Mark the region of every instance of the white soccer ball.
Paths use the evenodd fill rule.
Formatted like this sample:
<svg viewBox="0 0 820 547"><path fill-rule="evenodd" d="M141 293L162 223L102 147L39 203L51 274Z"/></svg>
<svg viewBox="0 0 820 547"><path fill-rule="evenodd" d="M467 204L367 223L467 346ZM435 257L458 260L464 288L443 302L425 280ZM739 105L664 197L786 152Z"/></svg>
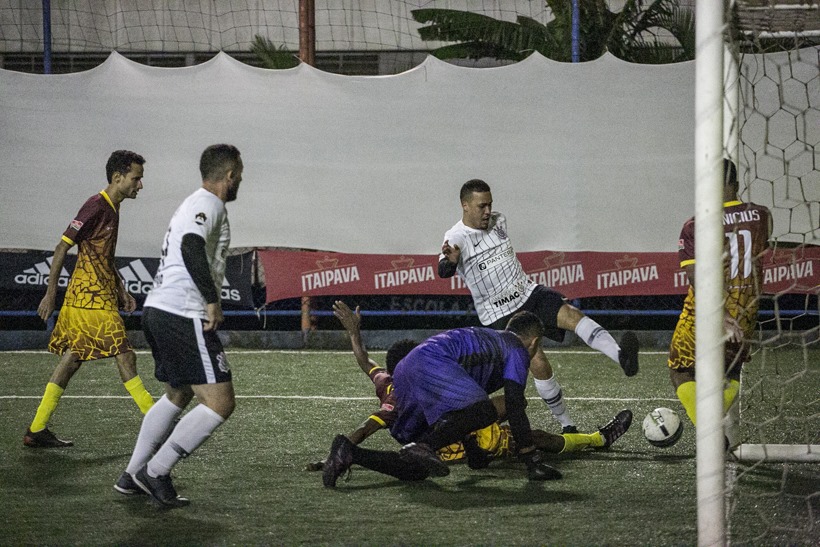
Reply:
<svg viewBox="0 0 820 547"><path fill-rule="evenodd" d="M677 412L669 408L659 407L647 414L643 421L642 427L644 435L648 442L654 446L662 448L670 447L676 443L682 435L684 427L682 422Z"/></svg>

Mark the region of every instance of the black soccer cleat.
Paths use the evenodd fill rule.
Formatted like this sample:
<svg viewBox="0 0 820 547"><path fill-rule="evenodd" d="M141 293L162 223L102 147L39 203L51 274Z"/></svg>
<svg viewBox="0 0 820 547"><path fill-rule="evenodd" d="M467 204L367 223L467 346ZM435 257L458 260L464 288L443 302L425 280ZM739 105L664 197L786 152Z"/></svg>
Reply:
<svg viewBox="0 0 820 547"><path fill-rule="evenodd" d="M634 332L630 331L625 331L620 341L619 362L626 376L629 377L636 375L639 369L638 359L639 343L638 339Z"/></svg>
<svg viewBox="0 0 820 547"><path fill-rule="evenodd" d="M334 439L331 448L330 453L324 462L323 469L323 483L325 487L331 488L335 487L338 479L341 475L348 471L353 462L353 443L344 435L338 435Z"/></svg>
<svg viewBox="0 0 820 547"><path fill-rule="evenodd" d="M147 466L143 466L133 477L134 483L146 493L155 501L163 506L172 507L180 507L189 505L190 501L186 498L179 496L176 491L169 475L160 476L155 478L148 475L147 470Z"/></svg>
<svg viewBox="0 0 820 547"><path fill-rule="evenodd" d="M604 444L602 448L608 448L628 430L632 422L633 414L629 409L623 409L617 415L598 431L604 439Z"/></svg>
<svg viewBox="0 0 820 547"><path fill-rule="evenodd" d="M137 495L144 495L145 493L134 481L132 476L124 471L114 485L114 490L126 496Z"/></svg>
<svg viewBox="0 0 820 547"><path fill-rule="evenodd" d="M575 434L579 433L579 431L575 425L567 425L562 428L562 434Z"/></svg>
<svg viewBox="0 0 820 547"><path fill-rule="evenodd" d="M416 464L422 466L431 476L442 477L449 475L450 471L449 467L441 460L433 449L429 445L422 443L409 443L402 447L399 454L401 459L406 462Z"/></svg>
<svg viewBox="0 0 820 547"><path fill-rule="evenodd" d="M73 446L73 442L69 440L63 440L58 438L47 428L37 432L32 432L29 427L26 432L23 439L23 444L28 447L35 448L60 448Z"/></svg>
<svg viewBox="0 0 820 547"><path fill-rule="evenodd" d="M561 480L563 474L557 469L547 464L545 456L541 451L537 449L524 454L519 454L519 459L524 462L527 468L528 479L532 481Z"/></svg>

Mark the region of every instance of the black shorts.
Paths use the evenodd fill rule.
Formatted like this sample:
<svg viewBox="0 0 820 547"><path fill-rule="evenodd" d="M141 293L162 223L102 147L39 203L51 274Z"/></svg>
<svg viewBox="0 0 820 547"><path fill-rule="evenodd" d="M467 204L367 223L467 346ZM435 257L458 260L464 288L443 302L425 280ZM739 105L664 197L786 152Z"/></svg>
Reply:
<svg viewBox="0 0 820 547"><path fill-rule="evenodd" d="M232 382L232 376L222 344L215 331L203 331L203 320L180 316L156 308L146 307L143 312L142 325L146 339L151 348L155 366L155 377L160 381L168 384L177 389L183 386Z"/></svg>
<svg viewBox="0 0 820 547"><path fill-rule="evenodd" d="M522 306L515 312L499 319L490 325L490 328L501 330L505 329L510 318L517 313L521 311L528 311L533 313L539 317L543 324L545 329L545 336L557 342L563 342L566 331L557 326L557 316L560 309L566 302L566 298L560 293L554 290L541 285L536 285L535 289Z"/></svg>

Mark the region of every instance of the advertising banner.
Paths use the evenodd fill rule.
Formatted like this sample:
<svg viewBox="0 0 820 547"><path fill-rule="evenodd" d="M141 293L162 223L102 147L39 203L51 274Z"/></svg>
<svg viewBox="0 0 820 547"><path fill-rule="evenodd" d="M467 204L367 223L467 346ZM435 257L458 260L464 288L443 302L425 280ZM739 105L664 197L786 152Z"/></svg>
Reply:
<svg viewBox="0 0 820 547"><path fill-rule="evenodd" d="M438 295L468 295L469 291L458 276L441 280L437 274L438 255L381 255L279 250L259 250L259 261L264 266L267 302L303 296L352 295L410 295L415 294ZM672 295L685 293L688 288L687 274L679 267L678 253L620 253L539 251L516 253L527 274L537 283L554 288L570 298L609 296ZM820 247L802 247L768 252L764 259L764 291L768 293L820 293Z"/></svg>
<svg viewBox="0 0 820 547"><path fill-rule="evenodd" d="M44 294L51 266L53 253L38 251L25 251L23 252L0 252L0 289L7 291L29 291ZM225 277L221 290L221 294L223 305L253 309L251 266L252 262L252 251L243 254L228 256ZM159 258L116 257L116 261L118 270L128 291L136 300L140 309L146 296L153 286L153 278L159 264ZM58 283L60 289L66 289L76 261L76 254L68 254L65 260Z"/></svg>

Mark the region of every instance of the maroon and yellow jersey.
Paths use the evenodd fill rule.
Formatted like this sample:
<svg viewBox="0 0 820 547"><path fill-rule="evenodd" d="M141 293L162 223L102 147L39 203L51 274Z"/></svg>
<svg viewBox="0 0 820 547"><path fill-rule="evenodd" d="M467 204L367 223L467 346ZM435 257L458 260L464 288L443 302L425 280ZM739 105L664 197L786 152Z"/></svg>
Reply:
<svg viewBox="0 0 820 547"><path fill-rule="evenodd" d="M397 415L395 408L396 402L393 387L393 378L384 368L378 367L373 367L368 373L369 377L374 384L376 391L376 395L380 403L380 410L368 417L376 421L384 427L388 427L393 424L396 419Z"/></svg>
<svg viewBox="0 0 820 547"><path fill-rule="evenodd" d="M724 275L726 291L725 309L739 324L746 338L752 337L756 325L762 282L762 255L768 250L771 221L770 211L765 206L737 201L725 202L723 219L725 248ZM694 290L690 285L670 348L669 366L673 368L687 368L694 365L695 349L695 297ZM695 264L695 221L692 217L684 224L679 241L679 256L681 268ZM738 357L741 363L749 359L747 345L726 344L727 366Z"/></svg>
<svg viewBox="0 0 820 547"><path fill-rule="evenodd" d="M118 234L119 212L106 193L103 191L87 200L63 234L61 239L70 245L78 245L77 261L67 289L64 305L79 308L117 311L119 307L118 295L121 283L114 260Z"/></svg>

